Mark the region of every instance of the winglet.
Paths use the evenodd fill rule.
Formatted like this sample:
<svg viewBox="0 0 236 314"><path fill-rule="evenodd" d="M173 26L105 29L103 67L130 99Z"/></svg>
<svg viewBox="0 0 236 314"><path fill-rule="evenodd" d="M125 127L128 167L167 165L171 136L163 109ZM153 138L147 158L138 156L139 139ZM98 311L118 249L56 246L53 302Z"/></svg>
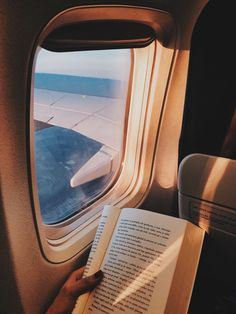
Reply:
<svg viewBox="0 0 236 314"><path fill-rule="evenodd" d="M82 184L89 182L98 178L106 175L113 171L115 169L116 169L119 158L119 153L115 150L106 146L103 146L98 152L83 165L71 179L70 182L71 187L75 187Z"/></svg>

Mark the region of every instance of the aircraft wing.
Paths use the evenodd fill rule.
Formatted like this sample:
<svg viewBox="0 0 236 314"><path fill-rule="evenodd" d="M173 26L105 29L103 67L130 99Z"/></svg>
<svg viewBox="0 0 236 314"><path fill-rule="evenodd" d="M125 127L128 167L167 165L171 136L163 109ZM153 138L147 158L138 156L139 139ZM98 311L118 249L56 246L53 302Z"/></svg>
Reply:
<svg viewBox="0 0 236 314"><path fill-rule="evenodd" d="M42 125L49 124L73 130L103 144L100 150L87 161L74 175L71 179L70 183L72 187L88 182L105 175L115 169L119 160L119 156L122 132L121 131L123 119L123 99L83 95L42 89L35 89L34 100L34 119Z"/></svg>

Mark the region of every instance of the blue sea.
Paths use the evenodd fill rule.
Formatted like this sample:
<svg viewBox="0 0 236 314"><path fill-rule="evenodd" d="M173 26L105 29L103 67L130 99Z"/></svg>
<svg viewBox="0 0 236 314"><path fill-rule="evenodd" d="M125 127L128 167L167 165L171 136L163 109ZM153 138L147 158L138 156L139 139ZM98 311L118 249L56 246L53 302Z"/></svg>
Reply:
<svg viewBox="0 0 236 314"><path fill-rule="evenodd" d="M82 166L101 148L102 144L72 130L54 126L35 131L35 156L37 179L39 200L43 222L47 224L51 224L59 222L72 215L80 209L84 207L89 200L94 197L102 191L108 178L102 178L74 188L70 187L70 180L77 171Z"/></svg>
<svg viewBox="0 0 236 314"><path fill-rule="evenodd" d="M35 73L35 88L42 89L79 94L86 95L102 97L117 98L123 98L125 94L127 84L128 83L120 80L92 77L87 77L67 75L60 74L40 73Z"/></svg>

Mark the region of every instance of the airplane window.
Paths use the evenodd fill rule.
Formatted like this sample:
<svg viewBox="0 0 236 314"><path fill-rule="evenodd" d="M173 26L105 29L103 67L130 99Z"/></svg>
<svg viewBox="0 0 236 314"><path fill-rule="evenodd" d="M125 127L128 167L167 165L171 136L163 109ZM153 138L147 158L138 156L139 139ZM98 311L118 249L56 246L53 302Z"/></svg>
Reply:
<svg viewBox="0 0 236 314"><path fill-rule="evenodd" d="M38 194L43 222L47 224L53 224L62 221L83 209L108 188L114 181L121 165L125 111L131 67L131 49L85 51L77 52L52 52L41 48L37 55L34 79L34 129L35 159Z"/></svg>

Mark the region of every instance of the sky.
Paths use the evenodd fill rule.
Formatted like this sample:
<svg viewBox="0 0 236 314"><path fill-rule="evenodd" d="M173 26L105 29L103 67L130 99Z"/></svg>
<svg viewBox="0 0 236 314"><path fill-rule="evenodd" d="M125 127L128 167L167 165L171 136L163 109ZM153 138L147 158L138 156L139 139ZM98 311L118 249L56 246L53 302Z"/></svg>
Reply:
<svg viewBox="0 0 236 314"><path fill-rule="evenodd" d="M130 49L110 50L84 51L76 52L63 52L58 53L49 51L41 48L37 56L35 72L42 73L48 73L72 75L82 76L97 77L115 79L128 81L129 77L130 65Z"/></svg>

